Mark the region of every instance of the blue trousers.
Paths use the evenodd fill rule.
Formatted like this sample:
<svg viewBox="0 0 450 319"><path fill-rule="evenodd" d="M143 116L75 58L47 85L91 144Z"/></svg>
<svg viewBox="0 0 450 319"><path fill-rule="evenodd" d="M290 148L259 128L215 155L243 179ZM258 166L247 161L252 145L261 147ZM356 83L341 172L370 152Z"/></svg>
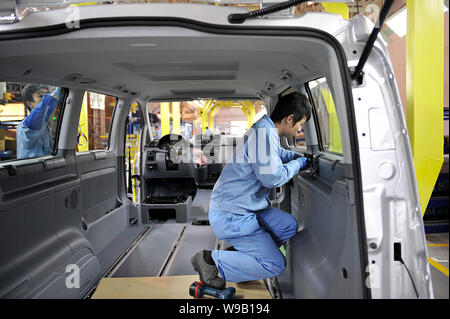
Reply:
<svg viewBox="0 0 450 319"><path fill-rule="evenodd" d="M221 240L225 240L239 251L232 251L216 250L212 251L212 257L223 279L227 281L236 282L250 281L279 276L284 271L286 264L285 258L278 248L290 238L296 234L298 226L296 218L291 215L273 207L270 207L264 210L253 213L240 214L216 210L209 210L209 218L210 224L217 237Z"/></svg>

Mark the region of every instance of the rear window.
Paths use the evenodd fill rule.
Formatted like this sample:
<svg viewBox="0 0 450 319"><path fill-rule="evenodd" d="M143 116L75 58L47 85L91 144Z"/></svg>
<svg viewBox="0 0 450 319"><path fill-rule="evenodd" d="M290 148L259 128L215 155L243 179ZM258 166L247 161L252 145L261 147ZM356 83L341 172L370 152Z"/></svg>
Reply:
<svg viewBox="0 0 450 319"><path fill-rule="evenodd" d="M39 83L7 82L0 82L0 161L34 158L44 156L51 155L55 152L57 131L62 107L63 103L64 89Z"/></svg>

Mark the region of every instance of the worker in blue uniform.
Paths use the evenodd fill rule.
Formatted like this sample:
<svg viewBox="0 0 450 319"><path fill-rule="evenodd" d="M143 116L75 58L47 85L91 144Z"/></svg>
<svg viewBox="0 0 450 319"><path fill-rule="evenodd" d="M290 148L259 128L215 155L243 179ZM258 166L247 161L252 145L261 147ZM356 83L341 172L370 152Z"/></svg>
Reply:
<svg viewBox="0 0 450 319"><path fill-rule="evenodd" d="M241 282L278 276L284 271L286 263L285 258L278 248L297 233L298 225L296 218L289 214L271 206L268 196L270 189L282 186L301 170L307 168L307 159L300 154L280 147L280 136L292 137L299 131L304 123L309 120L311 113L311 104L305 95L295 92L280 98L269 118L266 114L245 133L243 143L237 147L232 162L226 165L214 187L211 196L209 215L210 224L219 240L226 240L233 248L229 250L203 250L195 254L191 259L192 266L199 274L200 280L217 289L222 289L225 285L225 281Z"/></svg>
<svg viewBox="0 0 450 319"><path fill-rule="evenodd" d="M209 135L213 135L214 134L208 127L207 125L203 134Z"/></svg>
<svg viewBox="0 0 450 319"><path fill-rule="evenodd" d="M53 150L53 140L50 127L48 121L51 115L56 109L61 93L60 88L56 88L51 94L48 86L36 84L27 84L22 91L22 100L29 114L23 121L18 124L17 129L17 158L20 159L36 157L51 154Z"/></svg>

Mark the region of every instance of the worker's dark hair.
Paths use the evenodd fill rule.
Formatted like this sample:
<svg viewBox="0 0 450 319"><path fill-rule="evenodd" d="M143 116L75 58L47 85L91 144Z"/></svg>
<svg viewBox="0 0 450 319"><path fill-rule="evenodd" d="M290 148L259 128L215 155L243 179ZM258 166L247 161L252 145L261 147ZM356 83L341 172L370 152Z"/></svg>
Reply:
<svg viewBox="0 0 450 319"><path fill-rule="evenodd" d="M296 92L294 92L289 94L282 96L278 101L270 117L274 123L281 122L282 119L289 116L289 115L293 115L294 124L300 121L305 117L308 122L311 115L311 105L306 95Z"/></svg>
<svg viewBox="0 0 450 319"><path fill-rule="evenodd" d="M27 109L30 110L30 108L28 103L30 102L34 102L33 94L43 89L49 90L49 87L45 85L39 84L27 84L22 90L21 94L22 100L22 101Z"/></svg>

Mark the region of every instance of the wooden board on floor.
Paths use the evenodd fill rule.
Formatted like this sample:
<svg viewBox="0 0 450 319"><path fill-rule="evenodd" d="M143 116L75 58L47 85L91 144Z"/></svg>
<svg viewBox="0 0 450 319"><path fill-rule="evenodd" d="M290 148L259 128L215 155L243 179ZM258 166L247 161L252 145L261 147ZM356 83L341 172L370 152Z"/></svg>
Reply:
<svg viewBox="0 0 450 319"><path fill-rule="evenodd" d="M198 281L198 275L191 275L187 276L148 277L103 278L91 299L193 299L189 294L189 287L194 281ZM263 281L260 280L236 284L238 283L227 282L227 287L235 287L236 291L235 299L272 299ZM207 298L214 298L212 297L204 297Z"/></svg>

